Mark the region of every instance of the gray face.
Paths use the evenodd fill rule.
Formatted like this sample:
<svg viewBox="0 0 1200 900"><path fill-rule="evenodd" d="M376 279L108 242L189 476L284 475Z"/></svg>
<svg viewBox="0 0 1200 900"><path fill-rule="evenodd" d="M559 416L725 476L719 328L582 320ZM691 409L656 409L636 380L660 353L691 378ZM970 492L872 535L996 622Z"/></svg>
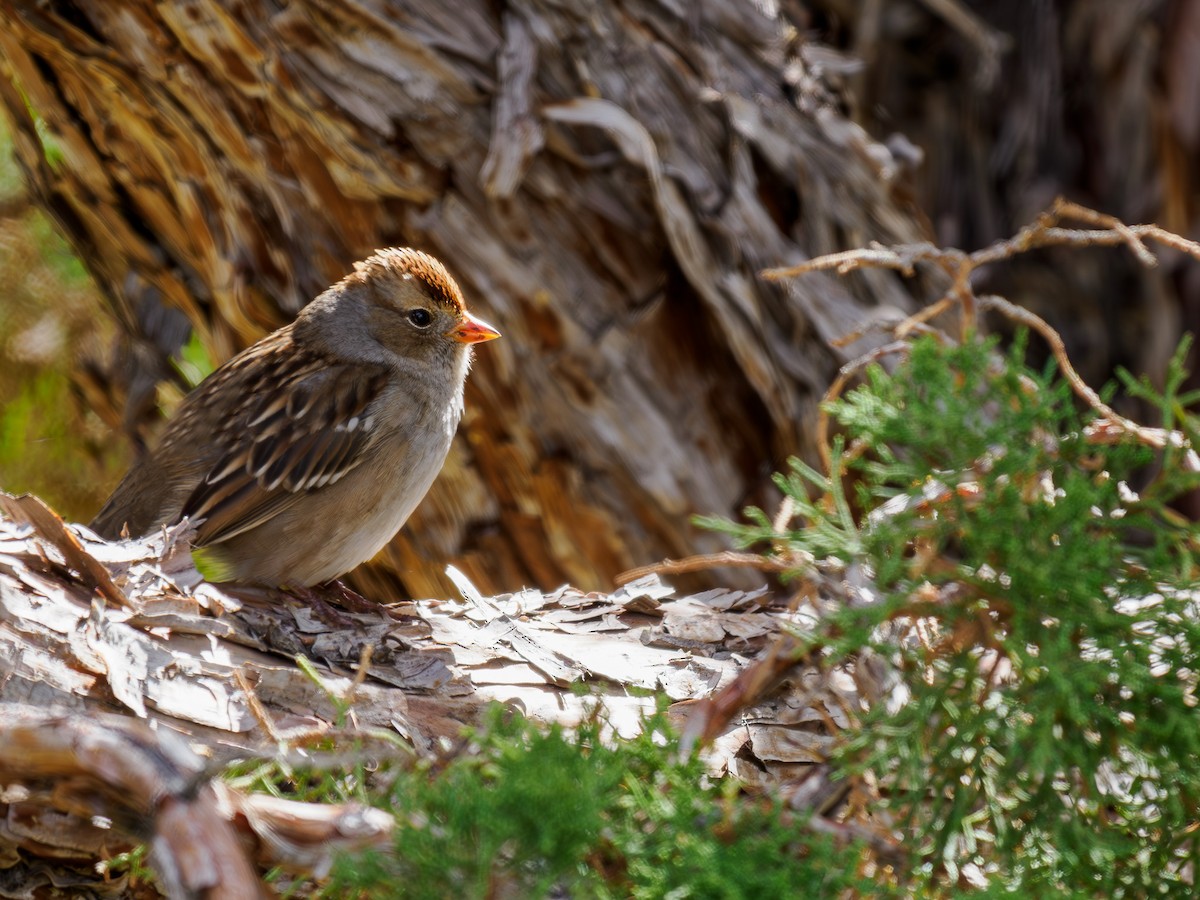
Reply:
<svg viewBox="0 0 1200 900"><path fill-rule="evenodd" d="M389 352L402 359L427 362L433 365L450 365L468 351L468 346L455 339L450 332L462 322L462 311L445 303L428 282L419 276L407 273L392 278L389 273L370 285L367 315L368 327L376 342Z"/></svg>
<svg viewBox="0 0 1200 900"><path fill-rule="evenodd" d="M295 327L339 356L371 361L405 369L435 383L456 376L470 357L470 346L452 334L467 318L458 287L438 262L411 251L385 251L358 265L355 272L321 295L302 311Z"/></svg>

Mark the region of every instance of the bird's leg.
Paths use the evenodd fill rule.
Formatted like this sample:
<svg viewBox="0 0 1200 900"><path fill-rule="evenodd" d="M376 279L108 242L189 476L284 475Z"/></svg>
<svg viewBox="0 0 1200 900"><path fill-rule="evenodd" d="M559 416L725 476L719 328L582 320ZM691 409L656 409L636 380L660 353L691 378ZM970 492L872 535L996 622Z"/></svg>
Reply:
<svg viewBox="0 0 1200 900"><path fill-rule="evenodd" d="M354 627L359 624L353 619L339 611L329 604L329 599L341 600L341 597L333 594L328 590L328 583L311 587L281 587L282 591L310 606L320 619L331 626L344 629Z"/></svg>
<svg viewBox="0 0 1200 900"><path fill-rule="evenodd" d="M242 603L257 607L267 607L278 603L277 589L251 584L245 584L234 582L203 582L215 588L220 592Z"/></svg>
<svg viewBox="0 0 1200 900"><path fill-rule="evenodd" d="M330 589L330 585L340 586L336 581L314 587L293 587L289 586L269 587L231 582L215 583L220 590L236 600L258 607L279 606L280 594L291 598L313 609L321 621L335 628L344 629L356 626L357 622L330 605L329 600L343 602L351 611L355 611L344 599L341 594ZM368 601L349 591L363 603Z"/></svg>
<svg viewBox="0 0 1200 900"><path fill-rule="evenodd" d="M367 614L378 614L381 610L380 604L372 601L350 588L340 580L333 580L320 585L321 590L328 591L332 599L339 600L348 611Z"/></svg>

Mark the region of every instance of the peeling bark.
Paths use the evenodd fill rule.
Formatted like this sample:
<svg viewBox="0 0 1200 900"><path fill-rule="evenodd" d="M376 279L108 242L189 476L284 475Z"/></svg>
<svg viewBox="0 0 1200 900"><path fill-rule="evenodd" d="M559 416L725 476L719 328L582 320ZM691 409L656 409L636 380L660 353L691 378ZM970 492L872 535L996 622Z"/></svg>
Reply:
<svg viewBox="0 0 1200 900"><path fill-rule="evenodd" d="M520 709L533 720L572 728L599 715L611 735L634 736L662 693L672 702L667 711L680 726L698 710L709 772L759 786L805 783L830 816L847 791L827 784L827 752L858 706L858 689L849 677L794 663L794 648L778 635L818 616L815 607L767 592L715 589L685 597L652 575L605 595L569 589L485 596L459 570L450 570L462 600L407 601L343 614L337 624L283 595L251 591L237 594L200 582L180 532L120 543L105 543L80 526L66 524L35 498L0 495L0 894L22 896L47 882L99 889L94 863L146 841L171 896L250 897L259 871L278 865L319 879L334 850L388 845L392 821L375 810L279 802L270 797L239 794L217 777L225 763L308 748L295 765L322 765L313 744L362 745L365 758L394 757L398 740L422 757L455 742L491 701ZM105 888L111 896L136 896L122 881Z"/></svg>
<svg viewBox="0 0 1200 900"><path fill-rule="evenodd" d="M752 3L559 3L299 2L281 6L215 0L35 3L0 0L0 104L11 121L31 190L80 251L130 338L135 373L123 386L133 401L123 423L139 437L185 318L220 360L290 318L305 302L379 245L414 244L443 257L483 315L507 336L480 359L470 381L467 418L443 475L412 521L359 583L376 595L440 596L450 589L439 573L451 561L488 594L517 585L600 587L621 570L662 557L720 549L722 541L689 524L695 513L729 513L769 497L768 473L789 454L812 451L807 424L839 358L826 344L882 308L907 308L907 294L890 275L771 286L757 271L873 239L899 243L924 236L891 181L899 169L888 152L836 111L835 99L795 51L789 14Z"/></svg>

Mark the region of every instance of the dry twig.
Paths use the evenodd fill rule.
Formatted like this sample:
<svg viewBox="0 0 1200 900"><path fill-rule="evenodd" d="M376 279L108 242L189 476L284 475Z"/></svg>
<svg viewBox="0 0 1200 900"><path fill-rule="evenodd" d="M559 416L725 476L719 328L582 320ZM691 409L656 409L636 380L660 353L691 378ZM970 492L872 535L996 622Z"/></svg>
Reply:
<svg viewBox="0 0 1200 900"><path fill-rule="evenodd" d="M1074 392L1102 417L1088 433L1099 441L1112 442L1115 430L1157 450L1170 446L1186 450L1181 463L1191 471L1200 471L1200 459L1181 433L1145 427L1118 414L1080 377L1070 361L1062 338L1044 319L995 295L976 298L969 281L975 269L1039 248L1054 246L1127 246L1143 266L1154 267L1158 261L1144 243L1147 239L1187 254L1200 262L1200 244L1151 224L1129 226L1107 215L1058 197L1049 210L1012 237L968 254L954 248L940 248L928 242L890 247L874 244L866 248L825 255L795 266L765 270L762 275L770 281L830 269L843 274L863 268L889 268L911 277L920 263L935 265L951 278L951 286L944 295L894 328L897 340L845 365L825 395L818 421L818 447L825 470L833 475L826 404L840 395L852 376L868 365L889 354L905 352L907 337L932 319L955 306L963 308L961 333L965 337L973 329L976 306L991 309L1040 334L1047 342L1061 370ZM1086 229L1061 228L1063 221L1074 221L1090 227Z"/></svg>
<svg viewBox="0 0 1200 900"><path fill-rule="evenodd" d="M798 561L765 557L757 554L726 551L718 553L692 556L677 560L670 559L625 571L616 576L615 581L616 585L623 585L651 574L681 574L723 567L740 568L752 568L767 572L779 573L795 570Z"/></svg>

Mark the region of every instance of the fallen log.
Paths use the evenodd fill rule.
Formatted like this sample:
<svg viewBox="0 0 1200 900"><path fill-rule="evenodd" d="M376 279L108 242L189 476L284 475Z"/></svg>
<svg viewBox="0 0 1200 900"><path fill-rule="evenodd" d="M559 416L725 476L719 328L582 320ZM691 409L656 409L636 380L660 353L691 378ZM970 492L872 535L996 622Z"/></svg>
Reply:
<svg viewBox="0 0 1200 900"><path fill-rule="evenodd" d="M733 686L759 655L778 668L778 634L813 613L768 590L717 589L682 597L652 573L607 593L529 589L485 598L460 571L449 570L461 598L380 603L330 614L278 593L226 589L202 582L192 566L184 529L165 530L147 539L111 543L59 518L36 498L0 496L0 873L6 876L1 894L88 879L97 862L147 841L163 887L174 896L241 896L259 868L277 866L321 874L335 851L386 841L391 819L376 809L326 807L240 793L218 779L222 768L234 760L272 756L346 734L410 747L419 756L455 739L493 701L519 709L534 720L571 727L594 715L598 704L614 738L635 733L660 694L680 724L697 703ZM836 729L846 726L855 686L797 669L723 725L707 748L709 770L757 782L790 779L824 761ZM128 884L109 883L113 895L134 897Z"/></svg>

